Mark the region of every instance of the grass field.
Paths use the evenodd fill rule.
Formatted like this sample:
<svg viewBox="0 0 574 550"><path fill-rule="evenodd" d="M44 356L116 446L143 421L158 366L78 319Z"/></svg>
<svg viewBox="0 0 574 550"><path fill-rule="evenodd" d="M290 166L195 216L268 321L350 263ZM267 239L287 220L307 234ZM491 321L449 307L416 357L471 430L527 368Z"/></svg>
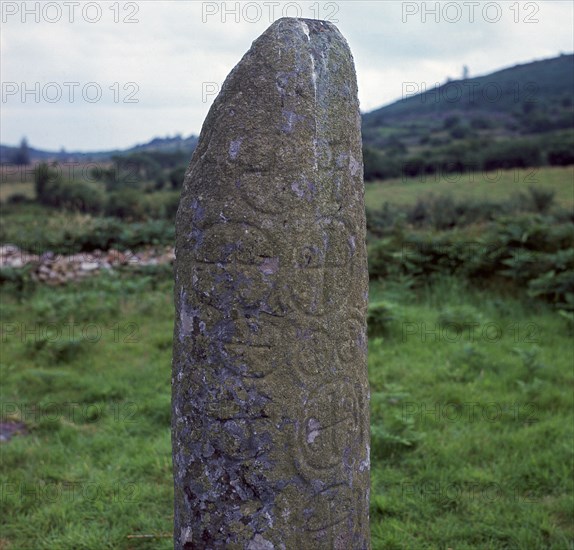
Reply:
<svg viewBox="0 0 574 550"><path fill-rule="evenodd" d="M519 169L488 173L478 172L474 174L431 175L421 178L390 180L366 184L365 199L367 208L376 209L382 207L385 202L400 206L413 205L418 198L423 198L431 193L436 195L443 194L459 200L468 199L498 201L506 200L519 193L527 191L530 186L555 192L554 202L556 206L574 209L574 166L563 167Z"/></svg>
<svg viewBox="0 0 574 550"><path fill-rule="evenodd" d="M157 285L143 275L129 281L99 278L65 289L41 288L23 304L3 294L2 416L21 419L29 426L29 435L17 436L2 446L2 548L26 549L133 548L170 548L172 539L127 539L128 535L165 533L171 530L172 502L170 426L170 374L172 323L171 280Z"/></svg>
<svg viewBox="0 0 574 550"><path fill-rule="evenodd" d="M369 338L369 373L371 388L371 455L372 463L371 526L373 549L574 549L573 410L574 375L573 324L552 305L531 297L512 278L470 282L443 274L415 281L411 276L371 281L370 302L385 304L386 320ZM1 315L0 397L2 430L22 422L26 431L1 444L0 550L29 550L172 549L172 485L170 431L170 389L173 310L171 271L166 266L149 269L99 276L63 287L19 285L17 276L0 285ZM412 205L429 191L462 199L502 201L532 185L554 191L554 205L564 209L574 207L573 167L540 170L538 183L513 182L513 172L502 173L499 183L389 182L367 185L367 207L376 210L386 202L399 206ZM52 211L35 204L4 205L1 240L50 246L76 239L86 231L102 231L96 217ZM483 229L478 223L445 233L475 240ZM567 263L571 250L557 251L553 261ZM132 226L125 221L116 221L124 229ZM145 226L132 225L139 235Z"/></svg>
<svg viewBox="0 0 574 550"><path fill-rule="evenodd" d="M496 296L490 291L469 289L455 280L446 280L416 295L398 292L394 301L395 317L383 339L371 339L369 364L372 399L372 480L371 523L374 548L525 548L571 548L573 536L572 427L573 354L569 338L573 335L563 319L541 305L528 305L512 297ZM392 296L392 289L372 288L371 300Z"/></svg>
<svg viewBox="0 0 574 550"><path fill-rule="evenodd" d="M508 199L517 193L524 192L531 186L555 191L555 204L567 208L574 208L574 166L566 167L550 167L518 169L485 173L442 175L430 175L419 178L399 179L366 183L365 201L368 208L380 208L386 202L401 206L414 204L417 198L433 193L438 194L448 194L458 199L487 199L497 201ZM4 202L17 193L33 199L35 193L31 174L26 173L24 179L19 173L5 176L0 183L0 201Z"/></svg>
<svg viewBox="0 0 574 550"><path fill-rule="evenodd" d="M574 531L572 527L572 374L571 332L565 320L543 304L529 305L515 298L469 289L452 278L414 293L398 285L372 285L371 301L384 297L394 314L384 334L370 340L369 368L372 394L372 479L371 522L374 548L571 548ZM172 325L172 286L168 276L133 278L98 277L67 288L39 288L22 303L5 288L3 292L2 417L26 422L28 432L2 444L2 548L35 549L170 548L172 486L170 436L170 368ZM127 538L136 535L153 535L157 538Z"/></svg>
<svg viewBox="0 0 574 550"><path fill-rule="evenodd" d="M8 182L6 183L0 183L0 201L5 202L11 197L15 195L21 195L30 199L32 199L35 197L34 182L20 182L14 183Z"/></svg>

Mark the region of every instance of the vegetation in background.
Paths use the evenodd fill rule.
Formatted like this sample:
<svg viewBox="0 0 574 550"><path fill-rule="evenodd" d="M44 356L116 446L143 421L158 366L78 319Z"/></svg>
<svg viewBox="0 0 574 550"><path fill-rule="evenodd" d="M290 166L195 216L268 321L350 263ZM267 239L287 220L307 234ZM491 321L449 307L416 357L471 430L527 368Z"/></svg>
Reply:
<svg viewBox="0 0 574 550"><path fill-rule="evenodd" d="M17 149L15 149L10 158L10 163L21 166L25 166L29 165L31 161L30 152L26 138L22 138L20 145Z"/></svg>
<svg viewBox="0 0 574 550"><path fill-rule="evenodd" d="M563 55L556 58L521 65L476 78L451 81L435 86L425 83L405 83L404 97L395 103L363 115L363 129L365 180L376 180L434 174L448 175L519 167L554 166L566 166L574 163L574 104L571 96L574 85L574 55Z"/></svg>

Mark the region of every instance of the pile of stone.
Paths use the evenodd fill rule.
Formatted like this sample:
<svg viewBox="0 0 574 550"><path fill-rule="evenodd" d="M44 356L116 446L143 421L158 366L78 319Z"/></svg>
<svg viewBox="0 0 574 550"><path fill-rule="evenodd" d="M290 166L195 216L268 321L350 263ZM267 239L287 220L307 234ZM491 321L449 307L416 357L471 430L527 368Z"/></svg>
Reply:
<svg viewBox="0 0 574 550"><path fill-rule="evenodd" d="M172 264L174 260L174 247L154 248L148 248L136 252L111 249L107 251L96 250L92 252L86 252L69 255L56 254L52 252L45 252L41 254L33 254L23 250L12 244L0 245L0 269L5 268L19 269L28 266L32 266L31 277L37 281L56 285L80 279L104 270L111 270L115 268L126 267Z"/></svg>

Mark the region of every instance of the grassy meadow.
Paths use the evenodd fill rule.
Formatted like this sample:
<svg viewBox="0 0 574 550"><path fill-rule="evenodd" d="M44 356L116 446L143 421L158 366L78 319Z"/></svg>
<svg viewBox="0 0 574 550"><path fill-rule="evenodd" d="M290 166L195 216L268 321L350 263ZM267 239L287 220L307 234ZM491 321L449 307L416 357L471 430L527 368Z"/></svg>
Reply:
<svg viewBox="0 0 574 550"><path fill-rule="evenodd" d="M510 199L531 187L554 192L554 205L572 209L574 202L574 175L572 166L567 167L539 168L517 168L510 170L477 171L464 174L431 174L407 179L403 178L391 179L383 182L366 183L365 198L367 207L373 209L381 208L387 202L396 205L412 205L419 197L431 194L448 194L459 200L465 199L502 201Z"/></svg>
<svg viewBox="0 0 574 550"><path fill-rule="evenodd" d="M573 167L538 169L532 182L512 171L500 173L499 181L400 180L367 184L370 265L369 364L372 445L371 533L373 549L574 549L574 482L572 473L574 372L573 265L574 196ZM0 444L2 480L0 550L41 549L172 549L172 493L170 429L170 370L173 315L171 268L159 266L122 270L53 288L30 281L24 270L2 270L0 284L2 343L0 363L2 423L22 422L23 432ZM34 242L44 249L77 245L86 250L101 246L103 233L117 231L119 223L85 214L68 213L25 202L2 205L1 242ZM164 226L152 221L125 221L114 246L137 248L146 234L152 242ZM452 198L456 205L473 204L465 210L454 208L447 224L434 213L412 214L429 195ZM457 244L498 238L502 246L470 257L460 256ZM418 249L405 255L402 245L425 242L432 250L432 261ZM18 184L11 182L9 193L19 193ZM528 195L531 185L539 191Z"/></svg>

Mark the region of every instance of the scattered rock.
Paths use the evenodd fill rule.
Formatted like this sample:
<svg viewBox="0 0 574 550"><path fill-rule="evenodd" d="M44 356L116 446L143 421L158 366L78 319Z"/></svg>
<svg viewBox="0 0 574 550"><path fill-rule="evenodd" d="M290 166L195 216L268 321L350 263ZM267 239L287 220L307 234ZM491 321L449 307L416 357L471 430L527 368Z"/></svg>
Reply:
<svg viewBox="0 0 574 550"><path fill-rule="evenodd" d="M31 275L34 280L53 285L64 284L104 270L109 271L119 267L132 266L154 266L174 263L175 256L173 247L155 248L149 248L136 252L111 249L107 251L97 250L90 253L78 253L66 256L54 253L50 251L37 255L31 254L12 244L5 244L0 246L0 269L4 268L19 269L29 266L33 267Z"/></svg>
<svg viewBox="0 0 574 550"><path fill-rule="evenodd" d="M99 269L100 265L96 262L82 262L80 265L80 269L83 271L93 271Z"/></svg>

